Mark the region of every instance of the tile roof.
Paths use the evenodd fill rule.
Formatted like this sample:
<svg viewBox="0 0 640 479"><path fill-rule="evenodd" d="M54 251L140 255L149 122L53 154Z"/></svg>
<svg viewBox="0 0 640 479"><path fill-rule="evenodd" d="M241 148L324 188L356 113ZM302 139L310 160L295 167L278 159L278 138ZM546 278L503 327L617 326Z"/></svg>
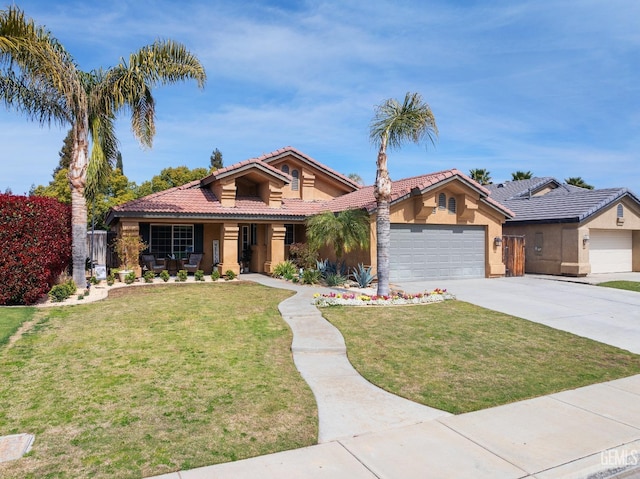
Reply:
<svg viewBox="0 0 640 479"><path fill-rule="evenodd" d="M580 222L590 217L621 198L627 196L640 204L640 200L629 190L625 188L615 188L591 190L564 184L562 184L553 178L547 177L503 183L502 187L498 185L488 185L492 197L496 199L515 212L515 218L507 220L507 222ZM553 182L559 184L557 188L543 195L529 197L528 191L533 191Z"/></svg>
<svg viewBox="0 0 640 479"><path fill-rule="evenodd" d="M371 214L376 208L373 186L361 187L345 177L351 185L358 186L356 190L328 201L305 201L298 199L283 199L281 208L271 208L258 197L238 197L233 207L223 207L216 196L207 185L219 178L245 168L264 167L271 169L273 174L285 175L279 170L261 162L292 151L301 156L298 151L289 147L258 158L254 158L220 169L203 179L146 196L115 207L110 212L108 222L114 217L138 216L155 217L205 217L213 219L220 218L278 218L303 219L307 216L329 210L335 212L350 208L364 208ZM508 217L514 216L512 212L501 204L488 197L490 191L455 169L428 174L392 181L392 204L413 195L419 194L433 187L457 178L480 193L481 200L497 209ZM309 161L315 161L303 155ZM319 169L323 167L318 163Z"/></svg>
<svg viewBox="0 0 640 479"><path fill-rule="evenodd" d="M442 171L398 180L392 182L391 204L401 201L413 194L421 193L434 186L439 185L444 181L456 178L460 179L471 187L479 192L482 199L509 217L513 216L513 212L501 204L491 198L487 197L490 191L456 169ZM347 208L361 208L365 209L370 213L374 212L376 208L376 201L374 195L374 186L366 186L357 191L338 197L330 201L328 205L329 210L335 212L343 210Z"/></svg>
<svg viewBox="0 0 640 479"><path fill-rule="evenodd" d="M288 183L292 179L290 175L264 162L257 158L246 160L216 170L206 177L201 180L200 181L202 185L207 185L218 179L240 172L245 171L254 167L264 171L283 180Z"/></svg>

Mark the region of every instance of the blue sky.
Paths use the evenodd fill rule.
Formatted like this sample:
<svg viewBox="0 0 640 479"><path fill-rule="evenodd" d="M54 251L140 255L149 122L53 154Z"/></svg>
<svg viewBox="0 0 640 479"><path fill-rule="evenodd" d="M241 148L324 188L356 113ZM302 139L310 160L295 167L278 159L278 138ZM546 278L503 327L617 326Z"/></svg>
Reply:
<svg viewBox="0 0 640 479"><path fill-rule="evenodd" d="M434 111L440 134L436 147L408 145L389 154L389 167L392 180L455 167L467 174L470 168L487 168L495 182L509 179L515 170L531 170L536 176L581 177L598 188L625 186L640 194L640 3L636 0L396 0L258 1L210 0L156 1L148 0L96 2L48 0L27 0L16 3L39 24L45 24L70 52L83 70L113 66L120 58L161 37L182 42L203 61L209 79L203 91L191 83L156 88L157 133L152 150L142 149L132 136L126 116L117 125L126 176L139 184L169 166L208 167L212 149L220 148L226 165L291 145L344 174L358 173L368 185L374 182L376 151L369 141L368 130L375 106L390 97L403 98L407 91L420 92ZM42 127L0 105L0 191L10 188L15 195L27 192L32 184L48 184L67 129Z"/></svg>

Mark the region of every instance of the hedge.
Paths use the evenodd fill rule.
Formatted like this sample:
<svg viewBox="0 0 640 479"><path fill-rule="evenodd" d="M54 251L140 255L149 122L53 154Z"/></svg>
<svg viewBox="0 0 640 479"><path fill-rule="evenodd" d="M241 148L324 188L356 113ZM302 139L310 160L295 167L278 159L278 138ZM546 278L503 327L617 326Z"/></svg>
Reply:
<svg viewBox="0 0 640 479"><path fill-rule="evenodd" d="M50 290L61 273L67 269L71 260L71 207L61 203L54 198L17 196L8 194L0 194L0 305L34 304Z"/></svg>

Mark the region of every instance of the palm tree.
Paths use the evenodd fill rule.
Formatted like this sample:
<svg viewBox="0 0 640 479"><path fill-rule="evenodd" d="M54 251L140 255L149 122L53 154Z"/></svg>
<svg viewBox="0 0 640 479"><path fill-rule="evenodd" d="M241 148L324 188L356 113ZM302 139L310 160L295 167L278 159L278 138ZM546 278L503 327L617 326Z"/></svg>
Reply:
<svg viewBox="0 0 640 479"><path fill-rule="evenodd" d="M512 181L526 180L529 179L533 178L533 173L530 171L526 171L526 172L518 170L518 171L512 173Z"/></svg>
<svg viewBox="0 0 640 479"><path fill-rule="evenodd" d="M586 183L581 177L571 177L564 180L566 184L591 190L594 189L594 186Z"/></svg>
<svg viewBox="0 0 640 479"><path fill-rule="evenodd" d="M482 185L487 185L492 183L492 179L488 170L484 169L480 169L476 168L469 171L469 175L471 179Z"/></svg>
<svg viewBox="0 0 640 479"><path fill-rule="evenodd" d="M337 263L339 264L343 256L356 248L366 248L369 244L369 215L362 209L349 209L335 214L329 211L312 216L307 219L307 238L311 247L316 250L323 246L333 246L336 256Z"/></svg>
<svg viewBox="0 0 640 479"><path fill-rule="evenodd" d="M79 70L72 57L49 31L37 25L15 6L10 6L0 12L0 98L8 108L13 108L43 125L53 123L71 126L73 142L68 178L71 187L72 207L72 239L73 279L79 285L83 285L86 256L87 200L93 197L107 178L117 155L117 143L114 124L117 114L123 110L130 111L132 131L143 146L151 147L155 131L155 103L151 91L153 86L193 79L202 87L207 77L199 61L183 45L170 41L158 41L141 49L109 70L98 70L87 73Z"/></svg>
<svg viewBox="0 0 640 479"><path fill-rule="evenodd" d="M428 104L424 101L419 93L407 93L403 102L399 102L395 99L388 99L378 106L370 126L370 139L379 149L377 157L377 169L374 193L377 205L376 220L378 295L389 295L389 264L390 230L389 207L391 198L392 186L387 167L387 148L399 148L408 140L415 143L419 143L428 138L433 143L438 134L435 118Z"/></svg>

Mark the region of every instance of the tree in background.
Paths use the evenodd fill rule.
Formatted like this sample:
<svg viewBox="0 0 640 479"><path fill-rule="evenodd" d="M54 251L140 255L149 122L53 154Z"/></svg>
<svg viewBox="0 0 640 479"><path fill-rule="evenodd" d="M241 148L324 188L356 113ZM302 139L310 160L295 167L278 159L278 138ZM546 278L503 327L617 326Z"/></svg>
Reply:
<svg viewBox="0 0 640 479"><path fill-rule="evenodd" d="M363 186L364 184L364 182L362 178L359 174L355 173L351 173L347 175L349 179L350 179L359 185Z"/></svg>
<svg viewBox="0 0 640 479"><path fill-rule="evenodd" d="M581 177L571 177L564 180L566 184L574 186L591 190L594 189L594 186L586 183Z"/></svg>
<svg viewBox="0 0 640 479"><path fill-rule="evenodd" d="M492 179L488 170L484 169L480 169L476 168L469 171L469 175L471 179L482 185L487 185L492 183Z"/></svg>
<svg viewBox="0 0 640 479"><path fill-rule="evenodd" d="M407 93L402 104L395 99L388 99L378 106L370 126L370 139L379 148L376 165L377 169L374 193L377 205L376 223L378 295L389 295L389 287L390 259L389 257L390 237L389 205L391 198L392 185L387 166L387 148L399 148L408 140L415 143L428 139L433 143L438 134L435 118L428 104L424 101L419 93Z"/></svg>
<svg viewBox="0 0 640 479"><path fill-rule="evenodd" d="M114 123L118 113L125 109L131 113L131 124L134 135L144 146L151 147L155 131L155 103L151 90L155 86L193 79L203 87L206 77L202 64L183 45L168 40L156 42L141 49L115 66L106 70L98 69L88 73L78 69L75 61L58 40L47 30L26 17L18 7L10 6L0 12L0 98L6 105L44 124L57 123L71 126L73 133L73 144L68 176L71 189L72 209L72 249L73 279L78 284L84 284L85 278L87 218L87 199L93 199L105 181L116 156L117 146Z"/></svg>
<svg viewBox="0 0 640 479"><path fill-rule="evenodd" d="M335 252L337 263L340 263L345 254L357 248L366 248L369 244L369 215L362 209L348 209L335 214L329 211L311 216L306 222L308 242L312 249L317 251L323 246L332 246Z"/></svg>
<svg viewBox="0 0 640 479"><path fill-rule="evenodd" d="M138 187L135 195L137 198L178 186L181 186L190 182L201 179L208 175L210 171L205 168L196 168L192 170L185 166L169 167L162 170L160 174L155 176L150 180L144 182Z"/></svg>
<svg viewBox="0 0 640 479"><path fill-rule="evenodd" d="M223 156L219 149L217 147L212 153L210 159L210 171L215 171L215 170L223 168Z"/></svg>
<svg viewBox="0 0 640 479"><path fill-rule="evenodd" d="M518 171L511 173L512 177L512 181L526 180L529 179L533 178L533 173L530 171L525 171L527 172L517 170Z"/></svg>
<svg viewBox="0 0 640 479"><path fill-rule="evenodd" d="M118 151L116 155L116 161L115 168L120 170L121 173L124 174L123 163L122 155L120 151Z"/></svg>

